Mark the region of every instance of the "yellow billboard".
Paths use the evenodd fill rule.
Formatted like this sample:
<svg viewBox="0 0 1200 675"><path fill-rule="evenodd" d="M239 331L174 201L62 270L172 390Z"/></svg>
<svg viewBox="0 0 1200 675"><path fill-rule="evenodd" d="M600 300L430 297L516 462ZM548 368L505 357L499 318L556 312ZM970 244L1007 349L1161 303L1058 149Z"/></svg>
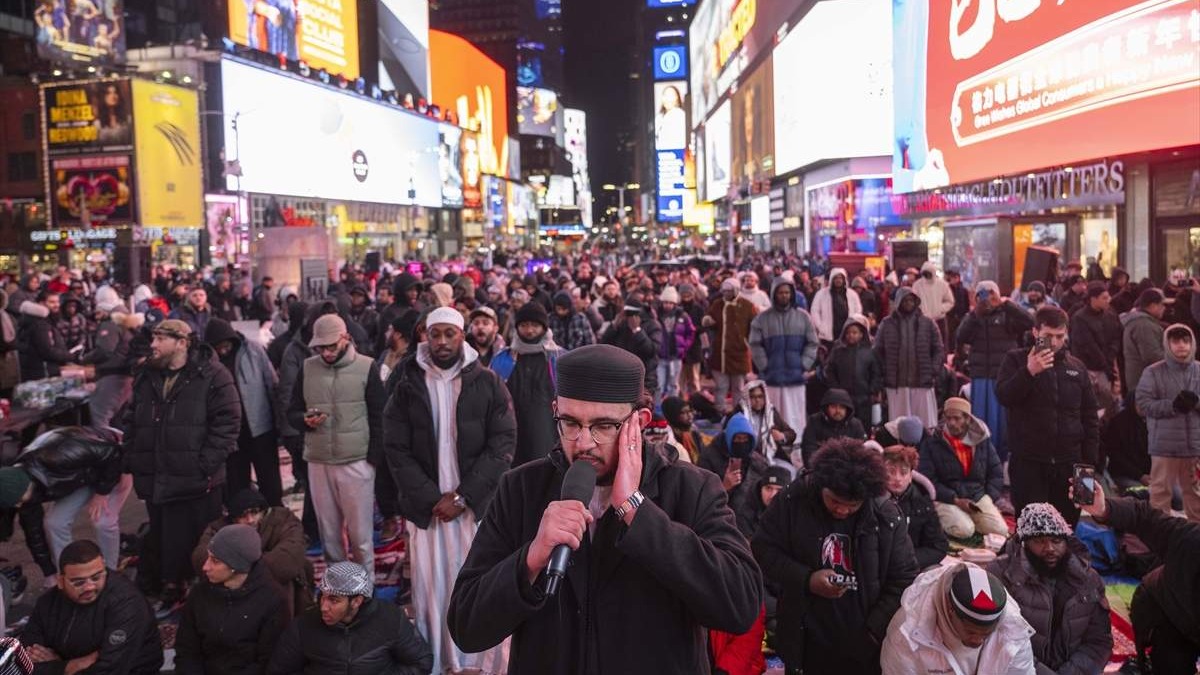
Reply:
<svg viewBox="0 0 1200 675"><path fill-rule="evenodd" d="M135 154L138 179L139 223L144 226L173 227L201 227L205 225L204 211L198 94L195 90L135 78L132 85Z"/></svg>

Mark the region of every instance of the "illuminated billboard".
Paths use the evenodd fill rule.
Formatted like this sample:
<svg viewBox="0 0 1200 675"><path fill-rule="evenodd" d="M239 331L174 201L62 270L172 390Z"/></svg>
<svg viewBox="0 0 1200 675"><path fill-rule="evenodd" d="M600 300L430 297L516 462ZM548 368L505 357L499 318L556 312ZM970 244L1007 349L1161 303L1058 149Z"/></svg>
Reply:
<svg viewBox="0 0 1200 675"><path fill-rule="evenodd" d="M378 43L380 51L378 73L379 86L385 91L396 90L401 96L410 93L417 97L430 98L430 77L429 68L430 38L428 8L428 0L377 0Z"/></svg>
<svg viewBox="0 0 1200 675"><path fill-rule="evenodd" d="M773 62L769 56L752 74L745 78L732 97L731 142L731 167L733 184L742 187L748 186L753 182L771 178L775 173L775 152L773 82Z"/></svg>
<svg viewBox="0 0 1200 675"><path fill-rule="evenodd" d="M653 51L653 65L654 77L655 81L682 79L687 78L687 49L684 45L656 46Z"/></svg>
<svg viewBox="0 0 1200 675"><path fill-rule="evenodd" d="M333 89L280 72L225 59L221 62L221 81L224 110L224 157L239 162L242 176L227 176L227 189L273 195L322 198L375 203L440 207L443 203L439 166L439 122L350 92Z"/></svg>
<svg viewBox="0 0 1200 675"><path fill-rule="evenodd" d="M96 2L89 0L39 0L33 12L33 23L36 27L36 41L38 56L49 61L71 64L90 63L108 64L124 60L126 48L123 0L100 0Z"/></svg>
<svg viewBox="0 0 1200 675"><path fill-rule="evenodd" d="M773 54L776 173L783 174L825 159L890 155L893 106L890 0L840 0L818 3L776 48ZM820 103L813 100L813 92L820 92Z"/></svg>
<svg viewBox="0 0 1200 675"><path fill-rule="evenodd" d="M731 184L731 112L730 101L725 101L706 122L704 130L705 184L705 198L710 201L725 197Z"/></svg>
<svg viewBox="0 0 1200 675"><path fill-rule="evenodd" d="M583 223L590 227L592 223L592 209L587 151L586 124L586 113L580 109L564 109L564 146L571 164L577 204L580 208Z"/></svg>
<svg viewBox="0 0 1200 675"><path fill-rule="evenodd" d="M1200 13L1194 0L1090 0L1086 2L986 2L970 8L959 0L893 0L895 92L895 133L892 144L895 191L901 193L969 182L1095 158L1200 143Z"/></svg>
<svg viewBox="0 0 1200 675"><path fill-rule="evenodd" d="M129 79L90 81L45 85L41 88L43 119L47 152L51 155L76 154L103 151L130 151L133 143L133 111Z"/></svg>
<svg viewBox="0 0 1200 675"><path fill-rule="evenodd" d="M551 137L559 137L561 133L557 122L561 119L557 92L545 88L517 87L519 132L523 135L531 135Z"/></svg>
<svg viewBox="0 0 1200 675"><path fill-rule="evenodd" d="M505 70L463 38L447 33L435 30L429 32L431 51L431 99L453 110L461 127L476 131L480 137L479 162L481 171L486 174L504 176L508 171L508 105Z"/></svg>
<svg viewBox="0 0 1200 675"><path fill-rule="evenodd" d="M302 60L315 69L324 69L332 74L340 74L352 80L360 75L359 56L357 2L344 0L228 0L229 38L235 43L274 55L282 55L291 60Z"/></svg>
<svg viewBox="0 0 1200 675"><path fill-rule="evenodd" d="M191 89L140 79L132 82L134 110L134 133L138 179L137 184L139 223L145 226L170 227L200 227L204 224L203 191L198 93Z"/></svg>

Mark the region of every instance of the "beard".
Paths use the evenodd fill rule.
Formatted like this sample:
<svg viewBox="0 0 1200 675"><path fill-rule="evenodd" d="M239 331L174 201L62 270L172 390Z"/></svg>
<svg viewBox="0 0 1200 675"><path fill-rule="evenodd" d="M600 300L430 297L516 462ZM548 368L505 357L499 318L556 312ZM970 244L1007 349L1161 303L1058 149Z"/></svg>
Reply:
<svg viewBox="0 0 1200 675"><path fill-rule="evenodd" d="M434 365L443 370L449 370L462 359L462 353L461 349L448 358L442 359L431 352L430 355Z"/></svg>
<svg viewBox="0 0 1200 675"><path fill-rule="evenodd" d="M1065 553L1058 561L1055 565L1051 566L1040 558L1034 555L1026 548L1025 554L1030 564L1036 573L1042 577L1058 578L1064 575L1067 568L1067 564L1071 554L1069 548Z"/></svg>

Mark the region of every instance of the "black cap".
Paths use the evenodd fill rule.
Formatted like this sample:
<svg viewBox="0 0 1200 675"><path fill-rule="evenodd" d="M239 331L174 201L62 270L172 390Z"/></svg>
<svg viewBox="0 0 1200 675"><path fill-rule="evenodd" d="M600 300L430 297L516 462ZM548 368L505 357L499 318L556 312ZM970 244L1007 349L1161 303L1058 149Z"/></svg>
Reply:
<svg viewBox="0 0 1200 675"><path fill-rule="evenodd" d="M1096 280L1088 283L1087 290L1087 294L1088 298L1096 298L1108 291L1108 287L1106 283L1102 281Z"/></svg>
<svg viewBox="0 0 1200 675"><path fill-rule="evenodd" d="M787 469L781 466L770 466L767 470L759 486L776 485L786 487L791 483L792 475Z"/></svg>
<svg viewBox="0 0 1200 675"><path fill-rule="evenodd" d="M246 488L241 490L230 499L227 510L230 518L236 518L251 510L268 510L269 504L263 495L253 488Z"/></svg>
<svg viewBox="0 0 1200 675"><path fill-rule="evenodd" d="M528 301L515 313L515 321L518 326L524 322L532 322L540 324L544 327L548 327L548 315L546 309L540 302L534 301Z"/></svg>
<svg viewBox="0 0 1200 675"><path fill-rule="evenodd" d="M557 396L583 401L609 403L634 403L642 396L645 374L645 367L639 358L621 348L605 344L595 344L577 348L563 355L557 361Z"/></svg>

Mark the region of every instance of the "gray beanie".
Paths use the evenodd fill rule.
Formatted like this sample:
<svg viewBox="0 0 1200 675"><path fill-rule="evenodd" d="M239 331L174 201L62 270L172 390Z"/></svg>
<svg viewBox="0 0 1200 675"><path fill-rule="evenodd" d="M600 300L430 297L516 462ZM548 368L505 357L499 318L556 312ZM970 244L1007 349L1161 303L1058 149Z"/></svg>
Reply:
<svg viewBox="0 0 1200 675"><path fill-rule="evenodd" d="M919 444L924 434L924 425L921 419L915 416L905 416L897 419L897 428L898 440L905 445L912 446Z"/></svg>
<svg viewBox="0 0 1200 675"><path fill-rule="evenodd" d="M262 555L262 545L260 536L257 530L249 525L237 524L232 524L224 527L215 534L210 541L208 549L212 556L229 567L236 572L247 574Z"/></svg>

